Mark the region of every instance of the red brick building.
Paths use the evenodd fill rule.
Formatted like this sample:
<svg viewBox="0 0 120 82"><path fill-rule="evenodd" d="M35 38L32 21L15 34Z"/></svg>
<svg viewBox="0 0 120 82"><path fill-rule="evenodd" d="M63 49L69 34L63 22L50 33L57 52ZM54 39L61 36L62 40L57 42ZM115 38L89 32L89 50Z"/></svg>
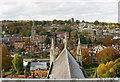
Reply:
<svg viewBox="0 0 120 82"><path fill-rule="evenodd" d="M36 43L44 43L44 42L47 37L47 35L44 35L40 36L31 36L30 41Z"/></svg>
<svg viewBox="0 0 120 82"><path fill-rule="evenodd" d="M15 49L22 48L24 47L25 42L23 41L15 41L13 45L14 45Z"/></svg>

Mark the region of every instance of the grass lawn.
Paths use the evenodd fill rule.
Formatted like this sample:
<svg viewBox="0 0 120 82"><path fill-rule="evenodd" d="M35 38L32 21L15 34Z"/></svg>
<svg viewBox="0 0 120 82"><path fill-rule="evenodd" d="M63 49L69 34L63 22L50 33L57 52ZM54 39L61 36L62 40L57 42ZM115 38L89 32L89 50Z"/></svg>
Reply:
<svg viewBox="0 0 120 82"><path fill-rule="evenodd" d="M96 73L97 67L90 67L92 68L88 67L90 68L84 68L88 76L88 78L90 78L90 74L92 71L93 75L95 71Z"/></svg>
<svg viewBox="0 0 120 82"><path fill-rule="evenodd" d="M11 75L11 72L9 71L4 73L6 74L4 75Z"/></svg>

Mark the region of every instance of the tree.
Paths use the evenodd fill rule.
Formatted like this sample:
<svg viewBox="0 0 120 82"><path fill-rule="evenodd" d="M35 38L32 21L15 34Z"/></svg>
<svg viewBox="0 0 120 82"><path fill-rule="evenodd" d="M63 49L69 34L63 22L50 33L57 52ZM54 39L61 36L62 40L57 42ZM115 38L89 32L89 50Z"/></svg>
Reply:
<svg viewBox="0 0 120 82"><path fill-rule="evenodd" d="M73 50L69 51L71 52L75 59L76 59L76 56L77 52Z"/></svg>
<svg viewBox="0 0 120 82"><path fill-rule="evenodd" d="M80 21L78 20L76 20L76 24L79 25Z"/></svg>
<svg viewBox="0 0 120 82"><path fill-rule="evenodd" d="M81 34L79 35L80 41L82 44L86 44L87 42L87 40L85 36Z"/></svg>
<svg viewBox="0 0 120 82"><path fill-rule="evenodd" d="M51 44L50 39L51 38L47 37L44 42L47 44Z"/></svg>
<svg viewBox="0 0 120 82"><path fill-rule="evenodd" d="M9 69L10 68L12 59L9 54L7 47L2 47L2 68L6 70L5 71Z"/></svg>
<svg viewBox="0 0 120 82"><path fill-rule="evenodd" d="M96 44L102 44L102 38L98 38L98 40L96 40L96 37L93 43Z"/></svg>
<svg viewBox="0 0 120 82"><path fill-rule="evenodd" d="M106 64L100 64L97 69L97 77L99 78L103 76L103 74L105 74L107 70L106 66L104 65Z"/></svg>
<svg viewBox="0 0 120 82"><path fill-rule="evenodd" d="M45 52L42 52L42 58L46 58L47 56L47 51L43 51Z"/></svg>
<svg viewBox="0 0 120 82"><path fill-rule="evenodd" d="M30 41L31 40L27 38L23 40L26 42L24 43L29 43Z"/></svg>
<svg viewBox="0 0 120 82"><path fill-rule="evenodd" d="M96 72L95 72L93 77L96 78L94 77L101 78L107 78L116 77L120 77L120 58L116 59L113 63L113 61L108 62L105 64L103 63L99 65Z"/></svg>
<svg viewBox="0 0 120 82"><path fill-rule="evenodd" d="M114 62L112 61L108 62L107 62L105 66L107 67L107 71L108 70L113 66Z"/></svg>
<svg viewBox="0 0 120 82"><path fill-rule="evenodd" d="M61 28L59 28L55 30L57 31L55 32L60 32L61 30Z"/></svg>
<svg viewBox="0 0 120 82"><path fill-rule="evenodd" d="M88 36L89 32L88 34L88 31L84 30L81 32L81 35L86 36Z"/></svg>
<svg viewBox="0 0 120 82"><path fill-rule="evenodd" d="M11 72L14 72L15 73L16 72L17 74L20 74L23 68L23 58L17 54L15 54L14 59L12 60L12 67L11 67ZM14 72L14 71L16 71Z"/></svg>
<svg viewBox="0 0 120 82"><path fill-rule="evenodd" d="M96 25L100 24L99 23L99 21L97 20L93 23Z"/></svg>
<svg viewBox="0 0 120 82"><path fill-rule="evenodd" d="M77 39L78 39L78 34L76 32L74 37Z"/></svg>
<svg viewBox="0 0 120 82"><path fill-rule="evenodd" d="M74 44L72 40L69 41L69 46L73 46Z"/></svg>
<svg viewBox="0 0 120 82"><path fill-rule="evenodd" d="M90 38L88 40L88 44L91 44L92 42Z"/></svg>
<svg viewBox="0 0 120 82"><path fill-rule="evenodd" d="M114 43L113 42L112 36L107 36L106 38L102 39L103 45L106 46L110 46Z"/></svg>
<svg viewBox="0 0 120 82"><path fill-rule="evenodd" d="M52 27L51 32L55 32L57 28L53 28Z"/></svg>
<svg viewBox="0 0 120 82"><path fill-rule="evenodd" d="M66 25L62 27L62 31L65 32L71 32L71 27L68 25Z"/></svg>
<svg viewBox="0 0 120 82"><path fill-rule="evenodd" d="M110 61L114 61L118 58L120 57L119 52L113 48L111 47L107 47L109 48L106 48L98 53L96 56L97 57L97 61L100 63L105 63Z"/></svg>
<svg viewBox="0 0 120 82"><path fill-rule="evenodd" d="M115 76L120 77L120 62L116 63L113 67Z"/></svg>
<svg viewBox="0 0 120 82"><path fill-rule="evenodd" d="M82 60L83 66L89 66L90 62L89 64L90 60L89 54L88 50L84 49L82 49Z"/></svg>

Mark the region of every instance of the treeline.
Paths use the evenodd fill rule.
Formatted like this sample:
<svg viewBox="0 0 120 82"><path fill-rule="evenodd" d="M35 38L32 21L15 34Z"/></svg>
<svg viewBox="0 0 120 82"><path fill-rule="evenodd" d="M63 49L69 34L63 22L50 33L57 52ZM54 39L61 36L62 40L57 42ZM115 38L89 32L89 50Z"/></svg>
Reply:
<svg viewBox="0 0 120 82"><path fill-rule="evenodd" d="M91 24L96 25L94 27L98 25L102 26L103 27L118 28L119 28L119 24L117 23L110 23L100 22L96 20L95 22L88 22L83 20L83 21L78 20L74 20L74 18L67 20L58 20L54 19L53 21L36 21L35 19L34 23L36 30L37 35L45 35L47 31L44 29L42 28L45 27L49 27L47 28L52 27L54 28L50 31L53 32L69 32L73 31L72 28L73 27L79 27L80 25L80 23L86 23L86 27L88 27L88 24ZM5 34L11 34L9 35L16 34L20 34L20 36L30 36L31 34L31 30L33 23L33 21L17 21L7 20L3 20L2 22L3 26L2 24L2 30L5 31Z"/></svg>

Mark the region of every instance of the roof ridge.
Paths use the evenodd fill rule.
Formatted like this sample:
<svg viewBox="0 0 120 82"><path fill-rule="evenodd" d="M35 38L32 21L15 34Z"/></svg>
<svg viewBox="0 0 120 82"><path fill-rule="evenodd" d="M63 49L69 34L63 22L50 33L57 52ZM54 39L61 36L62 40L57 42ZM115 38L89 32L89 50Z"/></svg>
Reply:
<svg viewBox="0 0 120 82"><path fill-rule="evenodd" d="M55 60L56 62L65 50L64 48L59 55Z"/></svg>
<svg viewBox="0 0 120 82"><path fill-rule="evenodd" d="M65 49L66 51L67 57L68 69L69 67L68 71L69 69L69 73L70 79L72 77L71 74L70 65L68 57L69 54L67 54L69 52L68 49Z"/></svg>

